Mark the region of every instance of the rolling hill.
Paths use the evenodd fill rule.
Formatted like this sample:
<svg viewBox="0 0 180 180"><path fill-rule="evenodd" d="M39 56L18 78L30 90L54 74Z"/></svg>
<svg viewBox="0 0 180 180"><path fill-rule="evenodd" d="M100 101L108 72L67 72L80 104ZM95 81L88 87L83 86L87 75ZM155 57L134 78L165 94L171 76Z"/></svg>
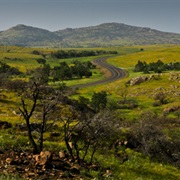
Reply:
<svg viewBox="0 0 180 180"><path fill-rule="evenodd" d="M20 24L16 26L4 31L0 32L0 40L1 44L9 45L28 46L49 46L52 42L53 44L62 40L61 39L57 34L56 34L47 30L33 27L22 25Z"/></svg>
<svg viewBox="0 0 180 180"><path fill-rule="evenodd" d="M53 46L74 47L92 47L103 46L126 45L132 45L155 44L180 44L180 34L174 33L164 32L149 28L140 27L132 26L120 23L105 23L95 26L86 27L80 28L69 28L53 32L43 29L22 25L18 25L7 30L0 32L0 40L1 44L11 45L34 46Z"/></svg>

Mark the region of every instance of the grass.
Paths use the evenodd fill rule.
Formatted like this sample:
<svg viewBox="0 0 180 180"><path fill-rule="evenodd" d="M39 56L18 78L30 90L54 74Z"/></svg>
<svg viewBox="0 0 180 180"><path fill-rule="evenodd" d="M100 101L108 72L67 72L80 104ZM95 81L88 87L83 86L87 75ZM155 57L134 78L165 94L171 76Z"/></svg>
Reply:
<svg viewBox="0 0 180 180"><path fill-rule="evenodd" d="M110 83L77 90L77 94L72 97L78 99L79 95L83 95L87 98L91 98L93 93L105 90L108 92L108 100L113 103L122 98L120 91L126 86L124 84L129 81L133 77L146 75L142 73L134 73L132 69L138 60L145 61L148 63L153 61L155 62L160 59L165 63L177 61L180 61L180 45L153 45L151 46L115 47L99 48L95 49L115 50L120 53L116 56L112 57L108 59L108 62L112 64L123 68L128 69L130 76L123 79ZM175 88L172 87L176 87L175 92L180 92L179 82L169 80L170 74L171 73L167 72L162 74L158 80L153 79L139 85L126 87L128 92L127 99L134 99L138 102L138 107L133 109L120 109L115 112L125 121L131 123L138 120L142 112L153 111L161 115L164 109L168 107L178 106L180 103L178 94L173 93ZM96 153L96 159L104 169L109 168L112 173L108 176L103 172L105 174L104 179L110 179L139 180L143 179L152 180L173 180L180 179L180 171L176 168L170 165L157 163L139 153L129 149L124 150L126 151L119 152L128 156L128 160L123 163L122 160L115 157L110 153L109 154L100 152ZM27 136L23 133L14 130L15 124L25 122L18 114L18 105L19 100L14 92L7 91L0 91L0 120L12 123L13 127L5 130L1 130L0 135L0 147L9 148L19 148L19 145L28 147L27 140ZM1 56L0 59L12 66L20 68L23 71L40 66L35 59L41 58L41 55L34 55L31 53L34 49L19 47L7 47L9 51L2 49L5 47L0 47L0 52ZM104 77L99 70L95 70L92 78L84 78L79 80L75 79L70 81L65 81L68 86L95 81L104 78ZM50 133L48 132L45 136L45 141L44 143L45 149L51 149L55 151L66 148L62 140L50 142ZM165 91L169 103L156 107L152 106L154 101L153 96L156 91ZM178 139L180 132L178 125L173 126L170 122L168 126L163 130L168 137L174 139ZM68 59L64 59L60 60L48 58L47 61L52 67L58 65L61 61L65 61L69 63L76 58ZM99 171L92 171L81 173L88 173L96 179L99 177ZM84 58L78 58L78 60L85 61L90 61L97 57L88 57ZM11 176L0 176L0 180L8 179L12 179ZM51 49L39 49L45 53L50 53ZM168 115L172 117L178 117L174 112ZM142 47L145 51L139 51ZM17 114L13 114L15 110Z"/></svg>
<svg viewBox="0 0 180 180"><path fill-rule="evenodd" d="M164 63L175 62L175 61L179 62L180 60L180 46L176 45L177 46L170 45L168 46L156 45L154 46L144 46L144 51L139 51L138 53L134 53L126 55L118 56L110 58L108 60L109 63L113 64L122 68L126 68L129 69L133 68L138 61L138 60L148 62L146 63L155 62L159 60L163 61Z"/></svg>
<svg viewBox="0 0 180 180"><path fill-rule="evenodd" d="M140 153L134 151L130 149L126 149L125 151L118 152L124 154L128 157L128 160L124 162L119 158L115 157L114 156L110 154L105 157L103 156L105 155L99 155L97 158L101 165L105 169L110 169L110 172L109 177L104 171L104 177L106 177L106 179L113 179L122 180L120 179L127 180L137 180L141 179L150 180L173 180L180 179L180 171L174 167L173 167L169 165L165 165L151 161L149 158L144 156ZM96 174L96 178L98 178L98 175ZM94 171L92 174L95 175Z"/></svg>
<svg viewBox="0 0 180 180"><path fill-rule="evenodd" d="M7 175L1 175L1 172L0 175L0 180L23 180L23 178L22 178L17 175L13 176L9 174Z"/></svg>

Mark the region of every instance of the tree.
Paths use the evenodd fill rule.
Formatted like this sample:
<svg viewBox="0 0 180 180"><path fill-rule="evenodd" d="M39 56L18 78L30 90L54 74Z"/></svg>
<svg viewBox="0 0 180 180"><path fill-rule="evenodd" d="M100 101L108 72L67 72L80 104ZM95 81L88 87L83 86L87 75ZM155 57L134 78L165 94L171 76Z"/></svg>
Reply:
<svg viewBox="0 0 180 180"><path fill-rule="evenodd" d="M32 81L36 81L40 83L41 83L45 84L43 83L48 83L49 79L50 71L50 65L48 64L44 64L43 67L39 67L35 69L34 74L32 79L34 80Z"/></svg>
<svg viewBox="0 0 180 180"><path fill-rule="evenodd" d="M105 108L107 103L107 95L106 91L100 91L102 92L95 93L95 91L92 97L91 102L92 106L96 112L100 111L100 110Z"/></svg>
<svg viewBox="0 0 180 180"><path fill-rule="evenodd" d="M90 157L89 163L92 164L94 157L95 154L98 149L100 149L105 152L119 137L120 133L119 132L119 128L120 126L111 113L107 111L103 111L91 117L87 118L80 121L75 125L72 133L71 134L71 140L73 143L73 145L78 162L80 163L86 160L87 155L91 156Z"/></svg>
<svg viewBox="0 0 180 180"><path fill-rule="evenodd" d="M36 60L39 64L41 64L45 65L46 64L46 60L42 58L40 58Z"/></svg>
<svg viewBox="0 0 180 180"><path fill-rule="evenodd" d="M136 63L134 71L136 72L140 72L144 70L146 68L147 64L146 62L142 62L139 60L137 64Z"/></svg>
<svg viewBox="0 0 180 180"><path fill-rule="evenodd" d="M0 62L0 73L5 73L9 75L18 75L22 73L17 69L17 68L9 66L9 65L1 61Z"/></svg>
<svg viewBox="0 0 180 180"><path fill-rule="evenodd" d="M62 62L61 61L60 66L55 66L53 70L53 77L54 81L68 79L72 78L72 74L71 69L66 62Z"/></svg>
<svg viewBox="0 0 180 180"><path fill-rule="evenodd" d="M58 110L59 112L59 108L58 105L59 99L58 95L52 88L41 85L34 82L33 84L29 85L24 93L21 97L21 104L19 108L20 111L26 123L28 133L28 137L31 144L33 148L33 153L39 153L43 148L43 135L46 131L48 127L48 118L53 120L54 121L55 121L57 113ZM36 143L35 136L34 138L32 132L33 130L31 124L31 119L35 117L38 123L40 121L36 130L39 134L39 144Z"/></svg>

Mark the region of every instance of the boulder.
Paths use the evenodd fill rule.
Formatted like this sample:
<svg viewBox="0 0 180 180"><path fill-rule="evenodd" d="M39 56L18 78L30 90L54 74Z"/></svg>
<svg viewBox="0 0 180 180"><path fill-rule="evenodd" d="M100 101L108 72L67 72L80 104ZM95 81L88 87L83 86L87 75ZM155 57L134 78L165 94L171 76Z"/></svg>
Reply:
<svg viewBox="0 0 180 180"><path fill-rule="evenodd" d="M133 85L131 86L136 85L137 85L142 83L148 80L149 78L146 76L141 76L133 78L130 80L130 85Z"/></svg>
<svg viewBox="0 0 180 180"><path fill-rule="evenodd" d="M43 151L45 152L41 151L41 153L37 155L34 155L34 158L36 162L36 165L43 165L41 166L47 165L47 163L51 161L52 157L52 156L51 152L47 151Z"/></svg>

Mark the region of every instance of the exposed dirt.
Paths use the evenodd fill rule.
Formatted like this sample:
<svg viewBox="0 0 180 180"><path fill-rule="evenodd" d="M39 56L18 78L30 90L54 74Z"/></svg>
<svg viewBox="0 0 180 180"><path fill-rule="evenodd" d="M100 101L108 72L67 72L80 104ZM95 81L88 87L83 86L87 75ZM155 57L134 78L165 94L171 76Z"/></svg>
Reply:
<svg viewBox="0 0 180 180"><path fill-rule="evenodd" d="M75 162L71 162L73 161L65 155L62 156L62 154L57 155L52 153L48 151L44 152L39 153L41 154L33 155L32 153L26 152L17 152L10 150L5 152L1 151L0 152L0 175L5 175L18 176L24 178L22 179L41 180L50 179L54 180L67 179L81 179L80 171L82 167L90 170L91 169L98 170L98 167L95 165L89 165L84 163L81 167Z"/></svg>

